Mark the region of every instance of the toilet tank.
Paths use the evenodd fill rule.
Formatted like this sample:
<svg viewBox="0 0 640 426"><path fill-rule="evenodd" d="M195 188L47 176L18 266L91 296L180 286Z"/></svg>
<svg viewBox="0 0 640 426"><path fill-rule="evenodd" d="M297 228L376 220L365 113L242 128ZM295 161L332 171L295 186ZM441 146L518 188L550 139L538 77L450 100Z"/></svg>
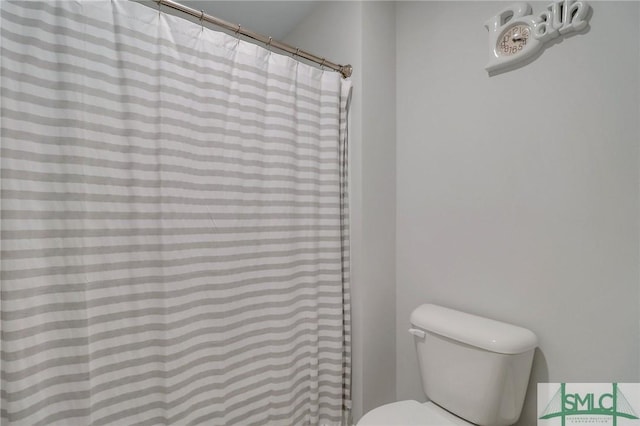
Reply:
<svg viewBox="0 0 640 426"><path fill-rule="evenodd" d="M534 333L524 328L431 304L425 304L415 309L411 315L412 328L410 332L414 335L424 391L430 400L456 415L472 423L483 426L502 426L511 425L519 419L529 379L537 339Z"/></svg>

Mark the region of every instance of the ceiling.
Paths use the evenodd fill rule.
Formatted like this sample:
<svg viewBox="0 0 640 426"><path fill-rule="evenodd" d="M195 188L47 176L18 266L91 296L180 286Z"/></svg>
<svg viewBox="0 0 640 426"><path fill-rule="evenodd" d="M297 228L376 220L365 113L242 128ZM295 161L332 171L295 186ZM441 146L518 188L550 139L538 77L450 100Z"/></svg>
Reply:
<svg viewBox="0 0 640 426"><path fill-rule="evenodd" d="M207 14L214 16L261 34L272 37L276 40L281 40L299 24L304 17L308 15L321 0L310 1L243 1L237 0L233 1L201 0L176 0L184 5L197 10L202 10Z"/></svg>

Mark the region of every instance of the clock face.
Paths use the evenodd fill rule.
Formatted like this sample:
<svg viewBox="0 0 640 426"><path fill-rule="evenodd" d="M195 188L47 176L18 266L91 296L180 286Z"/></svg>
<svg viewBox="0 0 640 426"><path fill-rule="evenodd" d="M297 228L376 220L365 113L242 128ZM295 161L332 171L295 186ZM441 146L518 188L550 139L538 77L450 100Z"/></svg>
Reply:
<svg viewBox="0 0 640 426"><path fill-rule="evenodd" d="M516 54L522 50L526 45L531 34L531 30L529 26L525 24L517 24L507 27L498 39L496 51L500 56L511 56Z"/></svg>

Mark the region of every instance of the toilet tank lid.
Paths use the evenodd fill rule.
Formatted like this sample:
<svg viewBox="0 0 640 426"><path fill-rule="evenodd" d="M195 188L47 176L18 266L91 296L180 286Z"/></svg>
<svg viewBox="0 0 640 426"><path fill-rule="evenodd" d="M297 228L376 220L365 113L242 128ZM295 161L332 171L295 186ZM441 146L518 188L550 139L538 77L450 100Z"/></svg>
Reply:
<svg viewBox="0 0 640 426"><path fill-rule="evenodd" d="M493 352L507 354L517 354L526 352L533 349L537 346L537 337L533 332L525 328L486 318L431 304L423 304L414 310L411 315L411 322L414 326L439 335L473 346Z"/></svg>

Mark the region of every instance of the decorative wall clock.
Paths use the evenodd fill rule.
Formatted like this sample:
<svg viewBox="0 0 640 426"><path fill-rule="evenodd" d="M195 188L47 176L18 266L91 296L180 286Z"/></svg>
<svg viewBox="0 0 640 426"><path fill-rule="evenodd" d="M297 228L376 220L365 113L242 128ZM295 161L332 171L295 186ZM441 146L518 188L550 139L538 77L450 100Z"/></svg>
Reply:
<svg viewBox="0 0 640 426"><path fill-rule="evenodd" d="M490 74L512 68L533 57L538 53L546 42L557 37L573 32L581 31L587 27L590 14L590 7L586 1L578 0L556 0L543 11L537 15L532 14L532 7L526 3L517 3L501 11L495 16L488 20L485 25L489 32L490 61L485 68Z"/></svg>

